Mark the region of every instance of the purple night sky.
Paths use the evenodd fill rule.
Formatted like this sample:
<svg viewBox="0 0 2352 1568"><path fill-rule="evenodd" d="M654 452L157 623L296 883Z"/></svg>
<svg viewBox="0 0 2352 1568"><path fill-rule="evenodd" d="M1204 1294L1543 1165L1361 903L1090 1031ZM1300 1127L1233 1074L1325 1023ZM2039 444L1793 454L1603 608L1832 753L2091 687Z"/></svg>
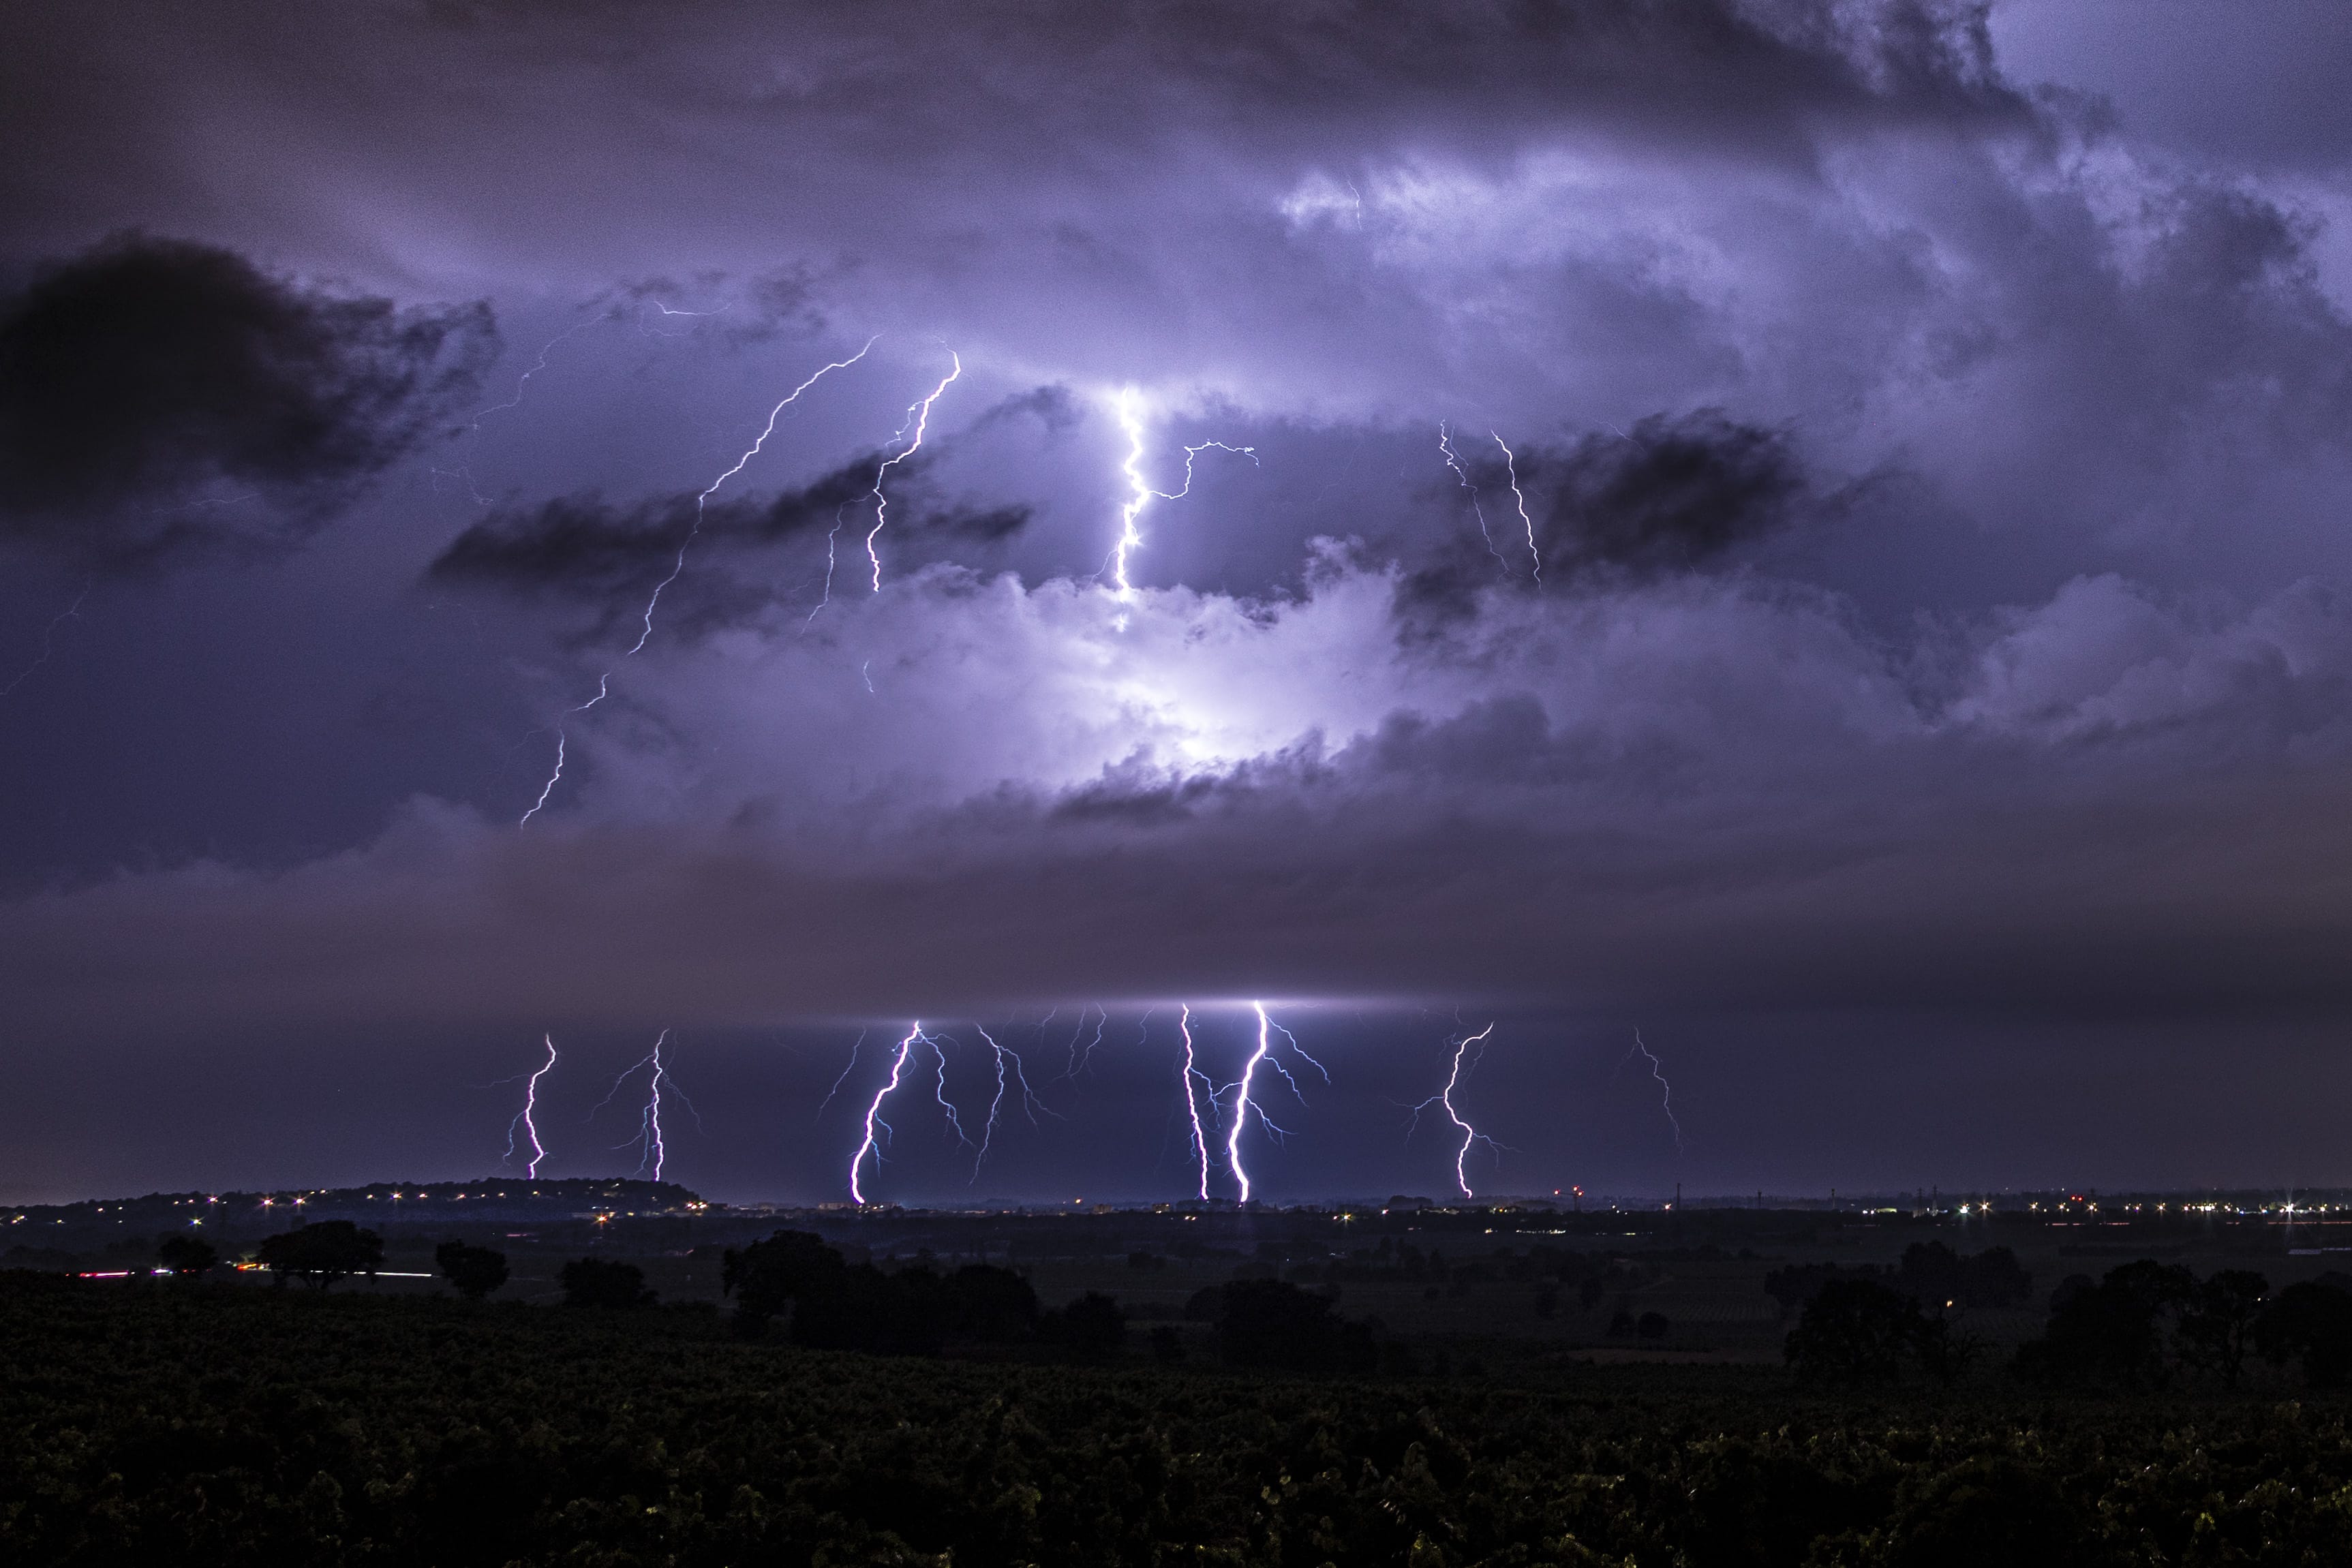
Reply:
<svg viewBox="0 0 2352 1568"><path fill-rule="evenodd" d="M1331 1072L1267 1080L1242 1143L1261 1197L1445 1191L1454 1155L1437 1093L1461 1037L1495 1026L1456 1099L1498 1144L1467 1161L1481 1191L1633 1193L2352 1181L2352 16L2336 1L1556 0L552 5L538 0L89 8L25 0L0 20L0 1198L473 1175L495 1166L544 1035L563 1052L541 1102L551 1174L632 1170L633 1089L589 1112L664 1029L676 1085L667 1176L728 1199L840 1200L866 1102L915 1018L947 1042L944 1092L975 1136L996 1084L987 1034L1021 1053L1042 1108L1005 1112L984 1164L946 1122L932 1058L911 1062L871 1198L1186 1197L1181 1006L1214 1084L1241 1071L1261 1000ZM1674 1083L1671 1126L1635 1028Z"/></svg>

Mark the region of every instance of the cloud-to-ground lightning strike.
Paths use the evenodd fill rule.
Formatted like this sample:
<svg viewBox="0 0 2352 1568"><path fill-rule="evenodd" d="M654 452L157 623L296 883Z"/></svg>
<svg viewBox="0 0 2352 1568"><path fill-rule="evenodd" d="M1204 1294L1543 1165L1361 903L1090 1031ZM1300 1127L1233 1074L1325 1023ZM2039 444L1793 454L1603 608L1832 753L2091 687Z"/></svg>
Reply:
<svg viewBox="0 0 2352 1568"><path fill-rule="evenodd" d="M962 1128L959 1113L947 1095L946 1085L947 1061L942 1041L939 1038L926 1037L936 1060L936 1077L935 1098L944 1111L949 1126L959 1145L965 1147L973 1146ZM980 1146L984 1155L985 1144Z"/></svg>
<svg viewBox="0 0 2352 1568"><path fill-rule="evenodd" d="M668 1071L662 1054L671 1030L661 1030L651 1053L625 1070L616 1078L612 1089L590 1113L591 1119L613 1100L622 1085L639 1070L650 1066L647 1103L642 1116L639 1136L615 1147L626 1147L635 1143L643 1149L637 1172L644 1174L650 1164L652 1180L660 1181L666 1160L666 1146L661 1114L664 1084L693 1111L693 1107Z"/></svg>
<svg viewBox="0 0 2352 1568"><path fill-rule="evenodd" d="M1489 432L1506 455L1509 483L1518 515L1526 530L1527 543L1530 552L1532 577L1540 585L1540 553L1537 544L1531 517L1527 509L1524 495L1516 477L1516 460L1513 452L1496 433Z"/></svg>
<svg viewBox="0 0 2352 1568"><path fill-rule="evenodd" d="M1446 465L1455 474L1460 487L1469 492L1483 540L1490 554L1505 570L1508 570L1507 564L1496 546L1480 502L1477 486L1468 477L1450 443L1450 435L1446 423L1440 422L1440 449Z"/></svg>
<svg viewBox="0 0 2352 1568"><path fill-rule="evenodd" d="M762 449L783 411L826 375L861 361L878 339L871 337L857 353L845 360L824 365L808 376L773 406L761 433L735 462L696 496L694 520L680 546L671 570L652 591L642 616L642 634L624 657L633 657L644 649L653 632L656 611L663 592L682 574L688 553L701 527L708 499L748 465ZM553 769L533 806L523 814L517 826L524 825L546 805L563 772L569 737L559 722L559 748ZM600 674L599 693L587 702L567 712L566 717L593 708L608 695L611 671Z"/></svg>
<svg viewBox="0 0 2352 1568"><path fill-rule="evenodd" d="M1442 1092L1414 1107L1415 1118L1432 1103L1441 1104L1451 1121L1464 1135L1455 1160L1457 1186L1465 1198L1475 1197L1466 1178L1466 1157L1473 1145L1480 1141L1498 1149L1493 1139L1478 1133L1464 1117L1452 1098L1468 1071L1474 1071L1478 1059L1468 1054L1473 1045L1479 1047L1478 1056L1482 1058L1485 1043L1490 1039L1495 1026L1492 1022L1475 1035L1465 1035L1455 1040L1450 1076Z"/></svg>
<svg viewBox="0 0 2352 1568"><path fill-rule="evenodd" d="M546 1062L528 1076L524 1105L509 1124L506 1159L511 1161L517 1155L517 1131L519 1127L530 1145L530 1157L527 1163L526 1178L535 1179L539 1166L546 1155L535 1126L536 1093L540 1080L557 1064L558 1053L550 1035L542 1037L548 1054Z"/></svg>
<svg viewBox="0 0 2352 1568"><path fill-rule="evenodd" d="M1001 1044L982 1026L975 1023L974 1027L993 1051L996 1070L996 1087L981 1143L975 1157L971 1180L975 1182L992 1142L1008 1085L1007 1061L1012 1064L1011 1080L1019 1082L1023 1098L1023 1109L1035 1126L1037 1110L1045 1108L1028 1082L1022 1059L1018 1053Z"/></svg>
<svg viewBox="0 0 2352 1568"><path fill-rule="evenodd" d="M1209 1197L1210 1157L1193 1082L1210 1090L1213 1107L1213 1085L1197 1067L1193 1040L1189 1028L1189 1004L1180 1012L1180 1032L1182 1040L1183 1054L1181 1076L1184 1090L1192 1145L1198 1160L1198 1196L1205 1202Z"/></svg>
<svg viewBox="0 0 2352 1568"><path fill-rule="evenodd" d="M1263 1002L1255 1001L1251 1004L1259 1022L1257 1044L1234 1087L1237 1091L1234 1109L1234 1122L1227 1139L1228 1164L1239 1187L1238 1202L1248 1203L1253 1186L1240 1156L1239 1143L1249 1115L1255 1112L1260 1122L1279 1137L1285 1131L1268 1118L1262 1106L1254 1105L1252 1099L1255 1071L1269 1061L1297 1093L1297 1084L1277 1061L1273 1061L1271 1035L1279 1030L1295 1050L1298 1050L1294 1035L1272 1020ZM1302 1051L1297 1053L1323 1072L1322 1065Z"/></svg>
<svg viewBox="0 0 2352 1568"><path fill-rule="evenodd" d="M1082 1009L1077 1026L1074 1032L1070 1047L1068 1066L1064 1076L1066 1080L1073 1079L1089 1065L1094 1050L1101 1044L1108 1023L1108 1012L1097 1008L1098 1017L1094 1035L1081 1051L1077 1042L1085 1031L1086 1009Z"/></svg>
<svg viewBox="0 0 2352 1568"><path fill-rule="evenodd" d="M1120 468L1129 486L1129 497L1121 507L1120 528L1112 551L1110 568L1116 593L1121 599L1132 598L1134 590L1127 573L1129 552L1143 542L1137 521L1152 498L1177 500L1189 494L1197 454L1212 448L1249 457L1255 465L1258 461L1254 449L1212 441L1186 446L1185 478L1177 493L1160 491L1145 479L1140 465L1145 454L1145 429L1139 405L1141 395L1133 388L1121 390L1112 400L1113 412L1130 445Z"/></svg>
<svg viewBox="0 0 2352 1568"><path fill-rule="evenodd" d="M1637 1027L1633 1047L1621 1061L1620 1068L1637 1052L1649 1062L1654 1078L1662 1087L1662 1109L1671 1126L1675 1145L1678 1152L1685 1146L1682 1131L1671 1106L1671 1086L1663 1072L1661 1061L1645 1046Z"/></svg>
<svg viewBox="0 0 2352 1568"><path fill-rule="evenodd" d="M961 374L961 357L950 350L951 370L930 392L909 407L908 418L893 439L904 438L910 425L914 435L902 450L883 461L877 468L871 494L876 507L875 522L866 538L866 545L872 569L872 591L878 593L881 586L881 566L876 543L887 522L887 498L884 483L890 469L912 455L923 444L930 409L946 390Z"/></svg>
<svg viewBox="0 0 2352 1568"><path fill-rule="evenodd" d="M849 1185L853 1203L865 1204L859 1172L868 1153L874 1155L877 1169L881 1160L876 1132L877 1125L886 1135L892 1130L880 1117L880 1108L889 1094L898 1089L915 1044L927 1040L919 1019L915 1021L907 1036L899 1043L892 1062L889 1077L874 1096L865 1115L863 1138L855 1153L849 1170Z"/></svg>

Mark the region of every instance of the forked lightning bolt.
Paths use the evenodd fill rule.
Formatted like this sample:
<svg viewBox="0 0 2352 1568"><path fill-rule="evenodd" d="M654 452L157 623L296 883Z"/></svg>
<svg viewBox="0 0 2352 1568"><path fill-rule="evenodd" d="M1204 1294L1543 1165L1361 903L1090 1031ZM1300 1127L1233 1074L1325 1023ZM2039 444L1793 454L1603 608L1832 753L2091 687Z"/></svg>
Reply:
<svg viewBox="0 0 2352 1568"><path fill-rule="evenodd" d="M1129 497L1121 507L1120 528L1113 549L1109 568L1118 597L1130 599L1135 591L1128 574L1129 554L1143 541L1137 521L1151 499L1178 500L1189 494L1196 456L1202 451L1214 449L1249 457L1254 465L1258 462L1254 449L1213 441L1187 446L1184 485L1174 494L1156 489L1143 476L1141 465L1145 454L1145 428L1140 408L1140 393L1131 388L1122 390L1112 400L1113 412L1130 445L1120 468L1129 486Z"/></svg>
<svg viewBox="0 0 2352 1568"><path fill-rule="evenodd" d="M633 657L643 650L653 633L656 612L662 593L680 577L691 545L702 527L708 500L729 480L736 476L761 452L783 412L827 374L851 367L865 358L877 340L870 338L857 353L843 361L826 364L812 373L774 405L761 434L739 458L696 496L694 520L679 548L671 571L653 589L643 614L641 634L624 657ZM537 800L518 822L523 826L546 805L563 773L568 745L568 732L558 723L559 748L554 767ZM566 717L591 709L607 697L611 671L602 674L597 695L567 713Z"/></svg>
<svg viewBox="0 0 2352 1568"><path fill-rule="evenodd" d="M511 1161L517 1155L516 1133L519 1127L528 1141L531 1151L526 1172L527 1178L535 1179L539 1166L546 1155L535 1126L536 1092L541 1079L555 1066L558 1057L550 1034L543 1037L548 1055L545 1063L528 1076L525 1103L509 1125L506 1159Z"/></svg>
<svg viewBox="0 0 2352 1568"><path fill-rule="evenodd" d="M1037 1110L1046 1109L1027 1081L1021 1056L994 1040L982 1025L973 1025L994 1054L996 1085L982 1142L975 1158L971 1180L975 1182L990 1147L1010 1082L1018 1082L1022 1094L1022 1109L1035 1126ZM1007 1070L1008 1061L1012 1066L1009 1079Z"/></svg>
<svg viewBox="0 0 2352 1568"><path fill-rule="evenodd" d="M1495 1025L1491 1023L1475 1035L1466 1035L1455 1040L1450 1076L1441 1093L1413 1107L1416 1123L1419 1113L1433 1103L1442 1105L1449 1118L1464 1136L1455 1161L1457 1186L1465 1198L1475 1197L1466 1178L1466 1157L1474 1144L1483 1142L1495 1149L1502 1146L1479 1133L1464 1118L1453 1097L1469 1070L1474 1071L1478 1059L1469 1055L1471 1046L1479 1046L1478 1056L1482 1057L1485 1044L1490 1038Z"/></svg>
<svg viewBox="0 0 2352 1568"><path fill-rule="evenodd" d="M628 652L632 655L642 650L652 634L655 612L663 592L681 574L690 547L701 527L708 499L758 455L784 410L828 373L853 366L864 358L878 338L869 338L857 353L844 361L824 365L798 384L773 407L761 434L730 467L719 475L696 498L696 517L680 546L671 572L654 589L644 614L641 637Z"/></svg>
<svg viewBox="0 0 2352 1568"><path fill-rule="evenodd" d="M1319 1062L1301 1050L1290 1031L1272 1020L1263 1001L1251 1003L1258 1021L1257 1043L1234 1087L1236 1091L1233 1123L1227 1140L1228 1165L1238 1185L1238 1202L1248 1203L1253 1186L1240 1156L1240 1138L1251 1113L1279 1139L1286 1131L1272 1122L1261 1105L1253 1103L1254 1080L1257 1068L1270 1063L1297 1094L1297 1082L1273 1054L1272 1035L1279 1031L1294 1051L1329 1079Z"/></svg>
<svg viewBox="0 0 2352 1568"><path fill-rule="evenodd" d="M650 1066L647 1103L642 1114L639 1136L615 1147L641 1146L642 1153L637 1173L644 1174L650 1164L652 1180L660 1181L666 1162L666 1145L661 1115L665 1083L693 1112L693 1107L668 1071L662 1055L670 1030L662 1030L650 1054L622 1071L604 1100L590 1113L591 1118L614 1100L622 1086L641 1069Z"/></svg>
<svg viewBox="0 0 2352 1568"><path fill-rule="evenodd" d="M961 358L950 350L951 370L932 391L909 407L907 419L894 439L904 439L910 425L914 434L902 450L883 461L878 466L871 493L876 506L875 522L865 541L872 569L871 591L878 593L881 586L881 566L876 543L886 524L887 501L884 484L889 470L913 455L923 444L929 413L934 403L961 374Z"/></svg>

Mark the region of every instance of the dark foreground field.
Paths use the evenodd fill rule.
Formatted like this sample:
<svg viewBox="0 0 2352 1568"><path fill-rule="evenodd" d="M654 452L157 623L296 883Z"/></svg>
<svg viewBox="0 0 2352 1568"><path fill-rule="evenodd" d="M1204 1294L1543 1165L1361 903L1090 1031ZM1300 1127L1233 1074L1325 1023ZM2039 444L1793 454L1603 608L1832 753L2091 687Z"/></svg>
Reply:
<svg viewBox="0 0 2352 1568"><path fill-rule="evenodd" d="M1465 1379L1279 1380L1184 1367L1161 1372L871 1358L733 1341L707 1311L599 1312L0 1274L0 1560L11 1563L388 1563L1525 1564L2352 1563L2352 1438L2340 1404L2212 1399L2044 1400L1988 1376L1961 1393L1816 1397L1760 1367L1559 1367L1542 1385Z"/></svg>

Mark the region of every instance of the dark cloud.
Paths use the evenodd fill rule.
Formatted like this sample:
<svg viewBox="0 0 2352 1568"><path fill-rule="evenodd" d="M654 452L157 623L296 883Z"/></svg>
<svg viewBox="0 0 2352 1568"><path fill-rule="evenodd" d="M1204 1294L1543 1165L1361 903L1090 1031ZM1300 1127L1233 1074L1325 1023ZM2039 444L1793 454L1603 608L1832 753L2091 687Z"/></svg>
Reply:
<svg viewBox="0 0 2352 1568"><path fill-rule="evenodd" d="M460 534L427 568L427 581L448 586L482 586L520 595L544 594L572 600L617 600L627 591L646 589L669 572L690 538L704 566L715 557L776 547L840 528L861 542L873 519L872 495L877 469L886 453L863 454L806 486L766 498L748 497L703 501L688 493L623 505L592 493L562 497L525 509L495 513ZM913 540L917 558L957 541L986 547L1018 535L1032 518L1031 508L1019 505L944 505L904 493L917 488L934 458L920 452L891 467L895 506L888 525L888 544L894 553Z"/></svg>
<svg viewBox="0 0 2352 1568"><path fill-rule="evenodd" d="M1742 546L1766 539L1793 523L1801 502L1821 505L1788 433L1737 421L1710 407L1681 415L1652 414L1627 429L1590 433L1565 445L1523 443L1504 455L1496 441L1455 450L1460 473L1452 485L1433 485L1432 497L1451 503L1458 522L1476 519L1411 563L1398 601L1409 626L1422 630L1473 612L1479 591L1498 584L1560 586L1596 577L1613 582L1707 570Z"/></svg>
<svg viewBox="0 0 2352 1568"><path fill-rule="evenodd" d="M430 438L449 413L472 392L497 344L488 305L402 309L387 299L341 296L270 277L230 249L125 235L47 269L0 308L0 534L106 570L144 567L177 552L209 547L273 548L301 538L373 476Z"/></svg>

